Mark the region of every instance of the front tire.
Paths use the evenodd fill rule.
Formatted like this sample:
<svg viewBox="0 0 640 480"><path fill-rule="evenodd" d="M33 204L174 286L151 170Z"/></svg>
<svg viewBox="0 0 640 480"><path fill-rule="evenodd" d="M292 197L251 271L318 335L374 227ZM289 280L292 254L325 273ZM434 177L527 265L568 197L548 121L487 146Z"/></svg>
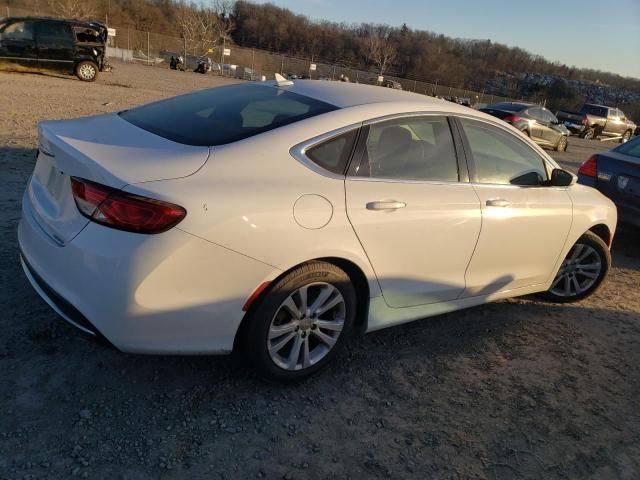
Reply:
<svg viewBox="0 0 640 480"><path fill-rule="evenodd" d="M90 61L87 60L79 62L76 66L75 71L76 76L82 81L88 82L92 82L96 80L98 75L98 67L95 62Z"/></svg>
<svg viewBox="0 0 640 480"><path fill-rule="evenodd" d="M562 152L566 151L568 146L568 142L567 137L563 135L559 138L558 142L555 147L556 152L557 151Z"/></svg>
<svg viewBox="0 0 640 480"><path fill-rule="evenodd" d="M263 377L280 382L296 382L311 376L326 366L342 348L354 325L356 310L356 291L347 273L335 265L325 262L314 262L298 267L279 280L252 307L249 313L245 354L248 360Z"/></svg>
<svg viewBox="0 0 640 480"><path fill-rule="evenodd" d="M631 130L626 130L628 131L625 131L620 140L620 143L625 143L630 140L631 134Z"/></svg>
<svg viewBox="0 0 640 480"><path fill-rule="evenodd" d="M549 290L540 295L543 299L557 303L566 303L579 301L591 295L599 288L606 277L611 265L611 255L606 243L599 237L591 232L587 232L581 236L568 253L553 281Z"/></svg>

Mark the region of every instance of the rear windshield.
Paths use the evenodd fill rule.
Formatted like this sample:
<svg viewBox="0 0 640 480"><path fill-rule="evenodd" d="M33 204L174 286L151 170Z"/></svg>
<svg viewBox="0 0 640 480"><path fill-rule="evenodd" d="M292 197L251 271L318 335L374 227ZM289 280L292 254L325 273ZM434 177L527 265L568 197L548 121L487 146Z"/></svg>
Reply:
<svg viewBox="0 0 640 480"><path fill-rule="evenodd" d="M518 112L524 109L527 105L515 103L505 102L500 102L502 103L493 104L487 107L487 109L501 110L505 110L509 111Z"/></svg>
<svg viewBox="0 0 640 480"><path fill-rule="evenodd" d="M587 104L582 107L580 114L587 114L599 117L607 117L607 108L599 106Z"/></svg>
<svg viewBox="0 0 640 480"><path fill-rule="evenodd" d="M147 131L179 143L201 146L215 146L230 143L292 123L338 109L334 106L308 97L259 84L241 84L198 91L164 100L125 111L118 114L125 120Z"/></svg>
<svg viewBox="0 0 640 480"><path fill-rule="evenodd" d="M621 145L614 149L616 152L640 158L640 136L628 142Z"/></svg>

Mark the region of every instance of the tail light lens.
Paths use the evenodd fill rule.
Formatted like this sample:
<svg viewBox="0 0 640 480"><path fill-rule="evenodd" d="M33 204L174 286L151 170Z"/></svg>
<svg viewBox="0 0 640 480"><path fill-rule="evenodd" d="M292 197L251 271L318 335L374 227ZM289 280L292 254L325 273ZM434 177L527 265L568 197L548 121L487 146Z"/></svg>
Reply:
<svg viewBox="0 0 640 480"><path fill-rule="evenodd" d="M588 125L588 119L586 115L584 115L581 122L583 126L584 125Z"/></svg>
<svg viewBox="0 0 640 480"><path fill-rule="evenodd" d="M511 123L515 123L521 121L521 117L520 117L516 115L508 115L503 118L503 120L506 122Z"/></svg>
<svg viewBox="0 0 640 480"><path fill-rule="evenodd" d="M137 233L150 234L162 233L177 225L186 215L186 210L181 206L137 195L132 194L80 178L71 177L72 191L77 207L84 216L97 223L113 228Z"/></svg>
<svg viewBox="0 0 640 480"><path fill-rule="evenodd" d="M581 165L578 171L578 173L588 177L597 178L597 155L593 155Z"/></svg>

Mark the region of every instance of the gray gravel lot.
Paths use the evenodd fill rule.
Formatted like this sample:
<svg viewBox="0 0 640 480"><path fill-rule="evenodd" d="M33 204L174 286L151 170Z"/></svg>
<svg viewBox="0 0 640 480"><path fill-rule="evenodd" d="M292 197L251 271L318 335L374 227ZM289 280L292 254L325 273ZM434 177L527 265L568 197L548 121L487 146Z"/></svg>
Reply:
<svg viewBox="0 0 640 480"><path fill-rule="evenodd" d="M354 341L329 369L303 384L287 387L263 383L230 357L155 357L124 354L91 341L66 324L32 291L18 263L16 234L22 192L33 167L37 121L112 111L185 91L222 84L219 78L133 65L116 65L115 71L88 85L71 78L0 73L0 212L0 479L59 478L286 478L584 479L639 478L640 462L640 233L619 230L613 248L614 267L608 282L595 296L578 304L557 306L527 298L505 301L384 330ZM554 155L566 168L574 169L593 152L614 145L571 138L568 152Z"/></svg>

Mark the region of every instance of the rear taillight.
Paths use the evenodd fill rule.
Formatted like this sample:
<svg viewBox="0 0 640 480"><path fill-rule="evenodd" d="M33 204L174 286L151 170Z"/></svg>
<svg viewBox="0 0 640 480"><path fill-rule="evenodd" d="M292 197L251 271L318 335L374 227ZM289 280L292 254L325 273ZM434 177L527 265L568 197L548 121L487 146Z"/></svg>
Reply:
<svg viewBox="0 0 640 480"><path fill-rule="evenodd" d="M581 165L578 171L578 173L588 177L597 178L597 155L593 155Z"/></svg>
<svg viewBox="0 0 640 480"><path fill-rule="evenodd" d="M131 232L149 234L161 233L168 230L180 222L186 215L186 210L178 205L132 194L80 178L72 177L71 182L73 195L78 209L84 216L97 223L110 227Z"/></svg>
<svg viewBox="0 0 640 480"><path fill-rule="evenodd" d="M588 117L585 115L584 115L581 121L582 125L588 125Z"/></svg>
<svg viewBox="0 0 640 480"><path fill-rule="evenodd" d="M506 122L511 123L515 123L521 121L521 117L520 117L516 115L508 115L503 118L503 120Z"/></svg>

